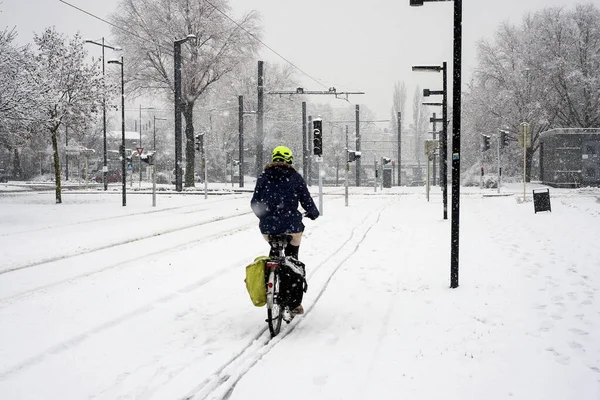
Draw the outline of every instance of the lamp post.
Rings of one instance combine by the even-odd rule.
[[[443,198],[443,219],[447,219],[447,206],[448,202],[447,189],[447,127],[448,123],[447,110],[447,63],[444,61],[441,66],[413,66],[412,71],[443,72],[443,86],[442,91],[423,90],[424,97],[431,95],[441,94],[443,96],[442,103],[422,103],[426,105],[442,106],[442,131],[440,147],[441,147],[442,168],[441,177],[442,192]]]
[[[123,57],[121,57],[120,61],[116,60],[109,60],[108,63],[111,64],[117,64],[121,66],[121,99],[122,133],[121,151],[122,167],[122,205],[126,207],[126,167],[125,144],[125,112],[124,89],[124,64]]]
[[[453,46],[453,115],[452,138],[452,190],[451,253],[451,270],[450,277],[451,279],[450,288],[457,288],[459,280],[459,227],[460,205],[460,148],[461,116],[461,73],[462,39],[462,0],[409,0],[410,6],[422,6],[425,2],[454,1]]]
[[[161,121],[165,121],[168,119],[154,116],[153,117],[154,124],[153,127],[153,150],[156,151],[156,122],[157,120]]]
[[[181,169],[182,157],[182,127],[181,104],[181,45],[191,39],[197,38],[194,34],[189,34],[183,39],[175,40],[174,43],[174,103],[175,119],[175,162],[176,184],[176,191],[182,191],[182,173]]]
[[[103,93],[102,105],[103,111],[103,181],[104,189],[106,192],[108,184],[107,175],[108,170],[107,163],[107,147],[106,124],[106,104],[105,93]],[[104,79],[105,73],[105,53],[104,49],[108,48],[114,51],[120,51],[121,48],[108,45],[105,44],[104,36],[103,38],[102,36],[101,43],[96,42],[92,40],[85,40],[85,44],[86,43],[97,45],[102,47],[102,74]]]

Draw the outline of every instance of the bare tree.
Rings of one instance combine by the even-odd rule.
[[[419,164],[423,153],[423,148],[424,138],[427,132],[428,124],[428,116],[426,108],[423,104],[423,95],[420,87],[417,85],[413,98],[413,125],[415,137],[415,159]]]
[[[394,84],[393,101],[393,105],[391,111],[391,121],[390,125],[391,131],[395,134],[398,128],[397,123],[397,115],[399,111],[404,119],[404,115],[406,104],[407,94],[407,90],[406,85],[403,81],[401,82],[397,82]]]
[[[186,164],[185,187],[194,186],[195,149],[194,142],[194,105],[210,86],[234,70],[236,66],[254,55],[258,45],[256,38],[259,34],[257,13],[252,12],[242,17],[240,21],[232,22],[226,15],[229,9],[227,0],[214,0],[210,2],[198,0],[122,0],[110,19],[118,27],[112,30],[127,55],[126,63],[128,87],[135,92],[154,93],[160,90],[170,95],[174,94],[173,69],[173,42],[192,34],[196,36],[195,40],[188,41],[182,48],[182,108],[186,123],[185,128],[186,143],[185,148]]]

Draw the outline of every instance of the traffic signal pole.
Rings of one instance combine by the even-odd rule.
[[[350,165],[349,161],[349,157],[348,150],[349,150],[348,145],[349,145],[348,138],[348,125],[346,125],[346,150],[345,177],[345,206],[348,207],[348,173]]]
[[[319,211],[321,216],[324,214],[323,209],[323,202],[322,179],[321,166],[323,161],[322,156],[323,145],[322,142],[322,120],[319,116],[313,119],[312,129],[313,137],[313,153],[315,157],[315,160],[318,166],[317,169],[318,176],[319,196]]]
[[[501,135],[499,131],[498,135],[497,156],[497,192],[500,193],[501,179],[501,159],[500,161],[501,154],[500,150],[501,140]]]

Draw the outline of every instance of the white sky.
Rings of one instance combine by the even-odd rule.
[[[453,3],[427,3],[421,8],[410,7],[407,0],[372,0],[366,1],[328,0],[283,1],[279,0],[231,0],[232,13],[237,16],[252,9],[261,12],[264,29],[263,41],[327,87],[334,86],[339,90],[365,91],[367,95],[351,97],[352,102],[366,105],[378,114],[378,118],[389,118],[394,80],[404,80],[408,86],[408,102],[410,105],[416,85],[433,89],[441,88],[441,77],[433,74],[411,72],[411,66],[418,64],[440,64],[445,60],[452,65],[452,43]],[[67,33],[81,32],[84,38],[110,38],[109,26],[57,0],[3,0],[1,5],[0,26],[16,26],[22,43],[31,41],[33,31],[40,32],[44,27],[52,25]],[[468,79],[475,64],[475,43],[478,39],[491,36],[500,22],[507,20],[518,23],[526,11],[535,11],[547,6],[561,6],[572,7],[576,2],[572,0],[463,0],[463,83]],[[118,0],[69,0],[70,3],[104,18],[117,7]],[[302,78],[303,87],[312,90],[325,89],[308,78]],[[266,61],[282,60],[265,48],[260,55]],[[349,105],[341,101],[334,101],[340,107]],[[600,0],[589,1],[600,7]],[[323,101],[321,96],[315,102]]]

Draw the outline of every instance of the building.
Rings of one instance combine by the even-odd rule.
[[[570,129],[553,129],[540,134],[540,147],[539,151],[540,163],[540,175],[543,183],[551,186],[560,187],[600,186],[600,129],[568,128]]]

